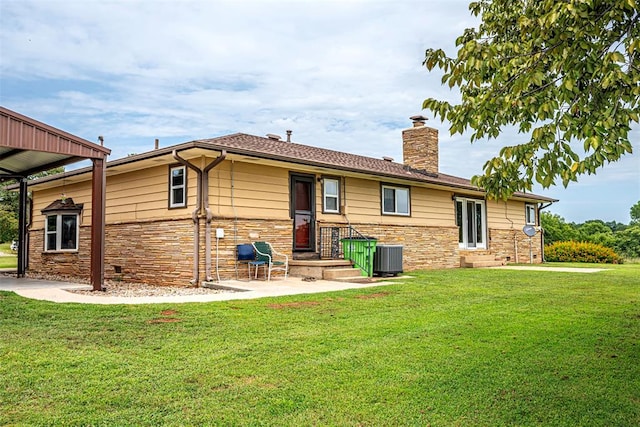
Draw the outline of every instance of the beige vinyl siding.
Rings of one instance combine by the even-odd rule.
[[[381,182],[348,177],[346,181],[346,197],[341,201],[346,207],[345,211],[350,221],[354,222],[402,225],[455,226],[455,215],[451,192],[412,186],[410,190],[411,197],[410,202],[411,216],[381,215]],[[319,214],[317,218],[330,221],[335,219],[335,215],[325,215]],[[318,199],[318,212],[321,212],[321,193]],[[319,185],[316,190],[320,192]]]
[[[412,207],[412,217],[416,220],[415,224],[431,226],[455,226],[455,209],[451,192],[439,190],[416,187],[412,187],[411,191]]]
[[[189,217],[196,206],[197,173],[187,168],[187,208],[168,209],[169,186],[169,165],[163,165],[155,167],[107,177],[106,218],[106,223],[136,220],[167,219],[172,218]]]
[[[63,192],[67,198],[72,198],[75,204],[84,204],[80,221],[80,225],[87,225],[91,224],[91,188],[81,183],[62,186],[60,187],[33,192],[33,215],[31,228],[36,229],[42,229],[45,225],[45,216],[40,212],[45,208],[51,204],[55,200],[61,199]]]
[[[343,202],[345,206],[345,212],[351,222],[378,223],[381,221],[380,189],[380,183],[376,181],[372,181],[354,178],[346,178],[346,196]]]
[[[520,201],[504,201],[486,201],[487,213],[487,222],[489,228],[509,229],[513,228],[520,229],[525,225],[525,203]]]
[[[209,203],[214,215],[229,218],[235,217],[244,218],[269,219],[289,219],[289,172],[285,169],[247,163],[236,162],[232,165],[230,161],[225,161],[209,173]],[[233,193],[231,188],[233,173]]]
[[[209,206],[214,216],[222,218],[244,218],[290,220],[289,186],[291,169],[252,163],[226,160],[209,172]],[[377,224],[455,227],[455,211],[451,191],[414,186],[409,187],[411,196],[411,216],[381,215],[381,181],[350,177],[341,177],[340,202],[346,215],[322,214],[322,188],[320,180],[315,182],[317,219],[321,222],[344,221]],[[196,206],[197,178],[196,172],[187,167],[187,208],[168,209],[168,192],[169,164],[162,164],[151,168],[107,176],[106,223],[145,220],[190,218]],[[34,190],[34,226],[44,227],[44,218],[39,211],[61,196],[62,191],[77,203],[84,203],[82,225],[91,225],[91,182],[88,174],[88,180],[78,184],[64,185],[64,180],[54,189]],[[488,227],[504,229],[521,228],[525,221],[524,201],[513,201],[505,202],[486,201]],[[205,165],[211,162],[213,158],[191,159],[194,164]]]

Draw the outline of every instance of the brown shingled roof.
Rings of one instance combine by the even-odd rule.
[[[450,186],[463,189],[482,191],[477,187],[471,184],[470,180],[441,173],[435,174],[412,168],[395,162],[305,145],[290,142],[286,142],[242,133],[237,133],[220,137],[195,141],[197,143],[203,143],[211,148],[219,150],[224,148],[228,152],[283,161],[363,173],[379,176],[403,179],[420,182]],[[546,197],[517,192],[513,195],[538,200],[554,200]]]
[[[311,146],[240,133],[188,142],[114,160],[107,163],[107,169],[121,165],[134,163],[146,159],[169,154],[174,150],[180,152],[194,148],[200,148],[219,151],[224,149],[229,153],[296,164],[314,166],[371,175],[382,178],[392,178],[471,191],[482,191],[467,179],[441,173],[435,174],[409,167],[402,164],[390,161]],[[30,185],[55,180],[65,176],[85,173],[89,170],[85,168],[46,177],[30,182]],[[557,201],[554,199],[533,194],[517,192],[513,196],[534,201]]]

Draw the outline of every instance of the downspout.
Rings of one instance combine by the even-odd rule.
[[[205,242],[206,262],[205,281],[212,281],[211,270],[211,223],[214,215],[209,207],[209,187],[208,172],[225,160],[227,153],[223,148],[221,155],[203,169],[201,176],[202,184],[201,182],[203,204],[206,215]],[[217,265],[216,267],[216,273],[217,271]],[[219,280],[219,274],[218,276],[218,282]]]
[[[174,159],[183,165],[195,171],[197,175],[197,186],[196,207],[192,213],[192,219],[194,223],[194,243],[193,256],[194,258],[193,279],[189,282],[198,286],[199,282],[199,228],[200,220],[199,215],[202,206],[201,199],[202,171],[197,167],[179,156],[176,150],[173,150],[173,155]]]
[[[518,248],[517,237],[517,233],[514,227],[514,223],[508,216],[508,208],[506,200],[504,203],[505,209],[505,219],[507,219],[511,224],[511,229],[513,232],[514,254],[514,262],[518,264]]]
[[[545,232],[540,220],[541,238],[541,249],[542,263],[546,263],[545,257],[544,246],[545,248],[545,243],[544,236]],[[538,206],[538,210],[537,215],[538,215],[538,219],[540,219],[540,211],[549,207],[554,203],[552,202],[549,203],[545,205],[541,204]]]
[[[343,216],[346,220],[349,228],[351,227],[350,221],[347,214],[347,207],[346,186],[346,177],[343,177],[342,181],[343,183],[342,188],[343,198],[341,198],[343,210]]]

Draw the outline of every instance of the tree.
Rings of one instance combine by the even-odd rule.
[[[5,242],[18,237],[18,222],[19,200],[19,192],[7,190],[6,187],[17,182],[13,180],[0,181],[0,242]],[[64,172],[64,167],[60,167],[41,172],[28,177],[29,180],[35,179],[46,176]]]
[[[631,220],[630,224],[640,224],[640,201],[637,202],[637,203],[633,205],[630,209],[630,214]]]
[[[423,107],[451,123],[450,134],[461,133],[472,128],[471,142],[485,138],[498,138],[505,126],[516,126],[519,132],[528,134],[529,142],[503,147],[499,154],[484,165],[484,174],[472,177],[474,183],[484,188],[490,197],[506,199],[515,191],[531,191],[534,180],[546,188],[561,180],[565,187],[584,173],[593,174],[604,164],[615,161],[633,149],[628,137],[632,124],[639,121],[640,91],[640,17],[635,0],[481,0],[470,3],[469,8],[473,15],[482,17],[478,29],[468,29],[455,41],[458,48],[457,57],[448,57],[442,49],[427,49],[424,64],[429,71],[437,68],[444,71],[443,83],[461,90],[461,103],[455,104],[430,98],[424,101]]]
[[[552,214],[551,212],[540,212],[540,219],[542,227],[544,230],[544,238],[546,246],[556,242],[578,240],[578,232],[572,224],[567,224],[563,218],[557,214]]]
[[[620,253],[629,258],[636,258],[640,257],[640,224],[635,224],[620,232],[616,233],[616,252]]]

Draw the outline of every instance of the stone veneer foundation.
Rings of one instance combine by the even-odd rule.
[[[107,224],[105,231],[105,279],[173,286],[192,286],[193,273],[194,227],[192,220],[183,219],[111,224]],[[236,245],[259,240],[270,241],[277,251],[287,254],[291,260],[292,224],[290,220],[214,219],[211,224],[211,262],[210,277],[206,277],[205,242],[205,225],[202,219],[200,229],[200,269],[199,280],[213,280],[248,279],[247,263],[241,263],[236,267]],[[376,237],[379,244],[392,244],[403,245],[403,266],[405,271],[420,269],[455,268],[460,266],[460,251],[458,247],[458,227],[397,226],[376,224],[351,224],[362,234]],[[80,250],[72,253],[65,252],[43,253],[43,229],[32,229],[29,234],[29,275],[52,275],[89,281],[90,275],[90,226],[82,226],[80,232]],[[519,230],[489,229],[490,251],[505,260],[516,262],[514,236],[518,249],[518,262],[529,263],[529,239]],[[532,238],[534,263],[541,263],[540,236]],[[215,240],[215,228],[222,228],[225,232],[225,238]],[[347,225],[340,223],[320,223],[323,227]]]
[[[512,263],[530,263],[530,240],[521,230],[515,229],[489,229],[490,249],[494,254],[502,259]],[[541,236],[539,233],[531,239],[531,254],[533,257],[532,263],[542,263],[543,259],[541,251]]]

